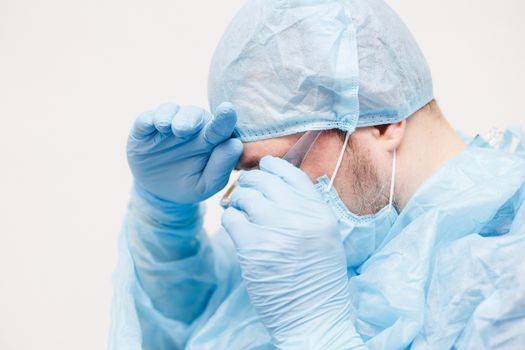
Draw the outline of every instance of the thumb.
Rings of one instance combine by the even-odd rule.
[[[234,130],[237,120],[237,116],[234,108],[231,103],[222,103],[217,109],[213,118],[210,122],[206,127],[204,132],[204,136],[207,141],[214,145],[216,145],[230,138]]]
[[[205,167],[201,178],[202,184],[208,191],[216,192],[223,188],[227,183],[230,175],[241,155],[242,154],[243,146],[240,140],[233,138],[231,138],[215,147],[212,152]]]

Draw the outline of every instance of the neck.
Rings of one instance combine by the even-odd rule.
[[[436,103],[432,102],[431,104],[425,107],[408,119],[404,138],[402,143],[398,149],[398,168],[396,176],[397,180],[396,187],[396,196],[398,206],[402,210],[419,187],[435,172],[462,151],[466,147],[460,138],[443,116]]]

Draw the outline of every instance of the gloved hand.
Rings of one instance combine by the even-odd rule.
[[[280,349],[349,349],[363,346],[362,338],[356,333],[351,316],[353,309],[350,300],[345,256],[336,218],[306,174],[282,159],[265,156],[260,162],[260,169],[243,173],[239,179],[239,187],[232,193],[230,206],[223,213],[222,224],[233,240],[236,247],[244,282],[251,300],[262,322],[268,329],[276,346]]]
[[[181,107],[172,103],[160,105],[157,110],[143,113],[137,118],[128,138],[127,150],[128,162],[135,179],[136,184],[148,192],[162,199],[178,203],[194,203],[205,200],[223,188],[227,183],[230,175],[242,152],[242,143],[231,136],[236,123],[236,114],[232,105],[225,102],[218,107],[214,116],[202,109],[193,106]]]

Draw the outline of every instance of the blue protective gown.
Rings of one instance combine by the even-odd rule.
[[[525,156],[523,152],[511,153],[482,146],[476,141],[434,174],[419,188],[401,213],[394,226],[372,256],[351,275],[350,282],[356,329],[369,349],[479,349],[492,348],[525,349],[525,190]],[[109,343],[111,349],[229,349],[274,349],[269,335],[255,313],[242,282],[234,248],[229,238],[223,230],[208,238],[202,227],[202,205],[179,206],[151,199],[147,195],[133,192],[119,243],[119,262],[114,275],[114,299]]]

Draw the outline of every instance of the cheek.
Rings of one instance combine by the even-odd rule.
[[[335,137],[330,138],[320,137],[312,148],[303,162],[301,168],[309,177],[313,183],[316,183],[319,177],[325,175],[331,176],[335,166],[343,143]]]
[[[325,175],[331,176],[335,163],[329,162],[323,157],[314,156],[310,157],[310,155],[303,163],[301,168],[309,177],[312,182],[316,184],[318,177]]]
[[[268,155],[280,157],[293,146],[298,139],[300,135],[291,135],[289,136],[259,141],[247,142],[243,144],[243,154],[242,152],[238,165],[245,167],[254,164],[260,160],[264,156]]]
[[[355,157],[358,157],[362,160],[373,165],[375,169],[376,168],[384,163],[385,159],[385,156],[388,156],[388,152],[385,152],[383,144],[374,137],[371,133],[366,131],[370,128],[365,128],[361,130],[359,128],[352,136],[351,140],[351,144],[352,152],[355,153]]]

